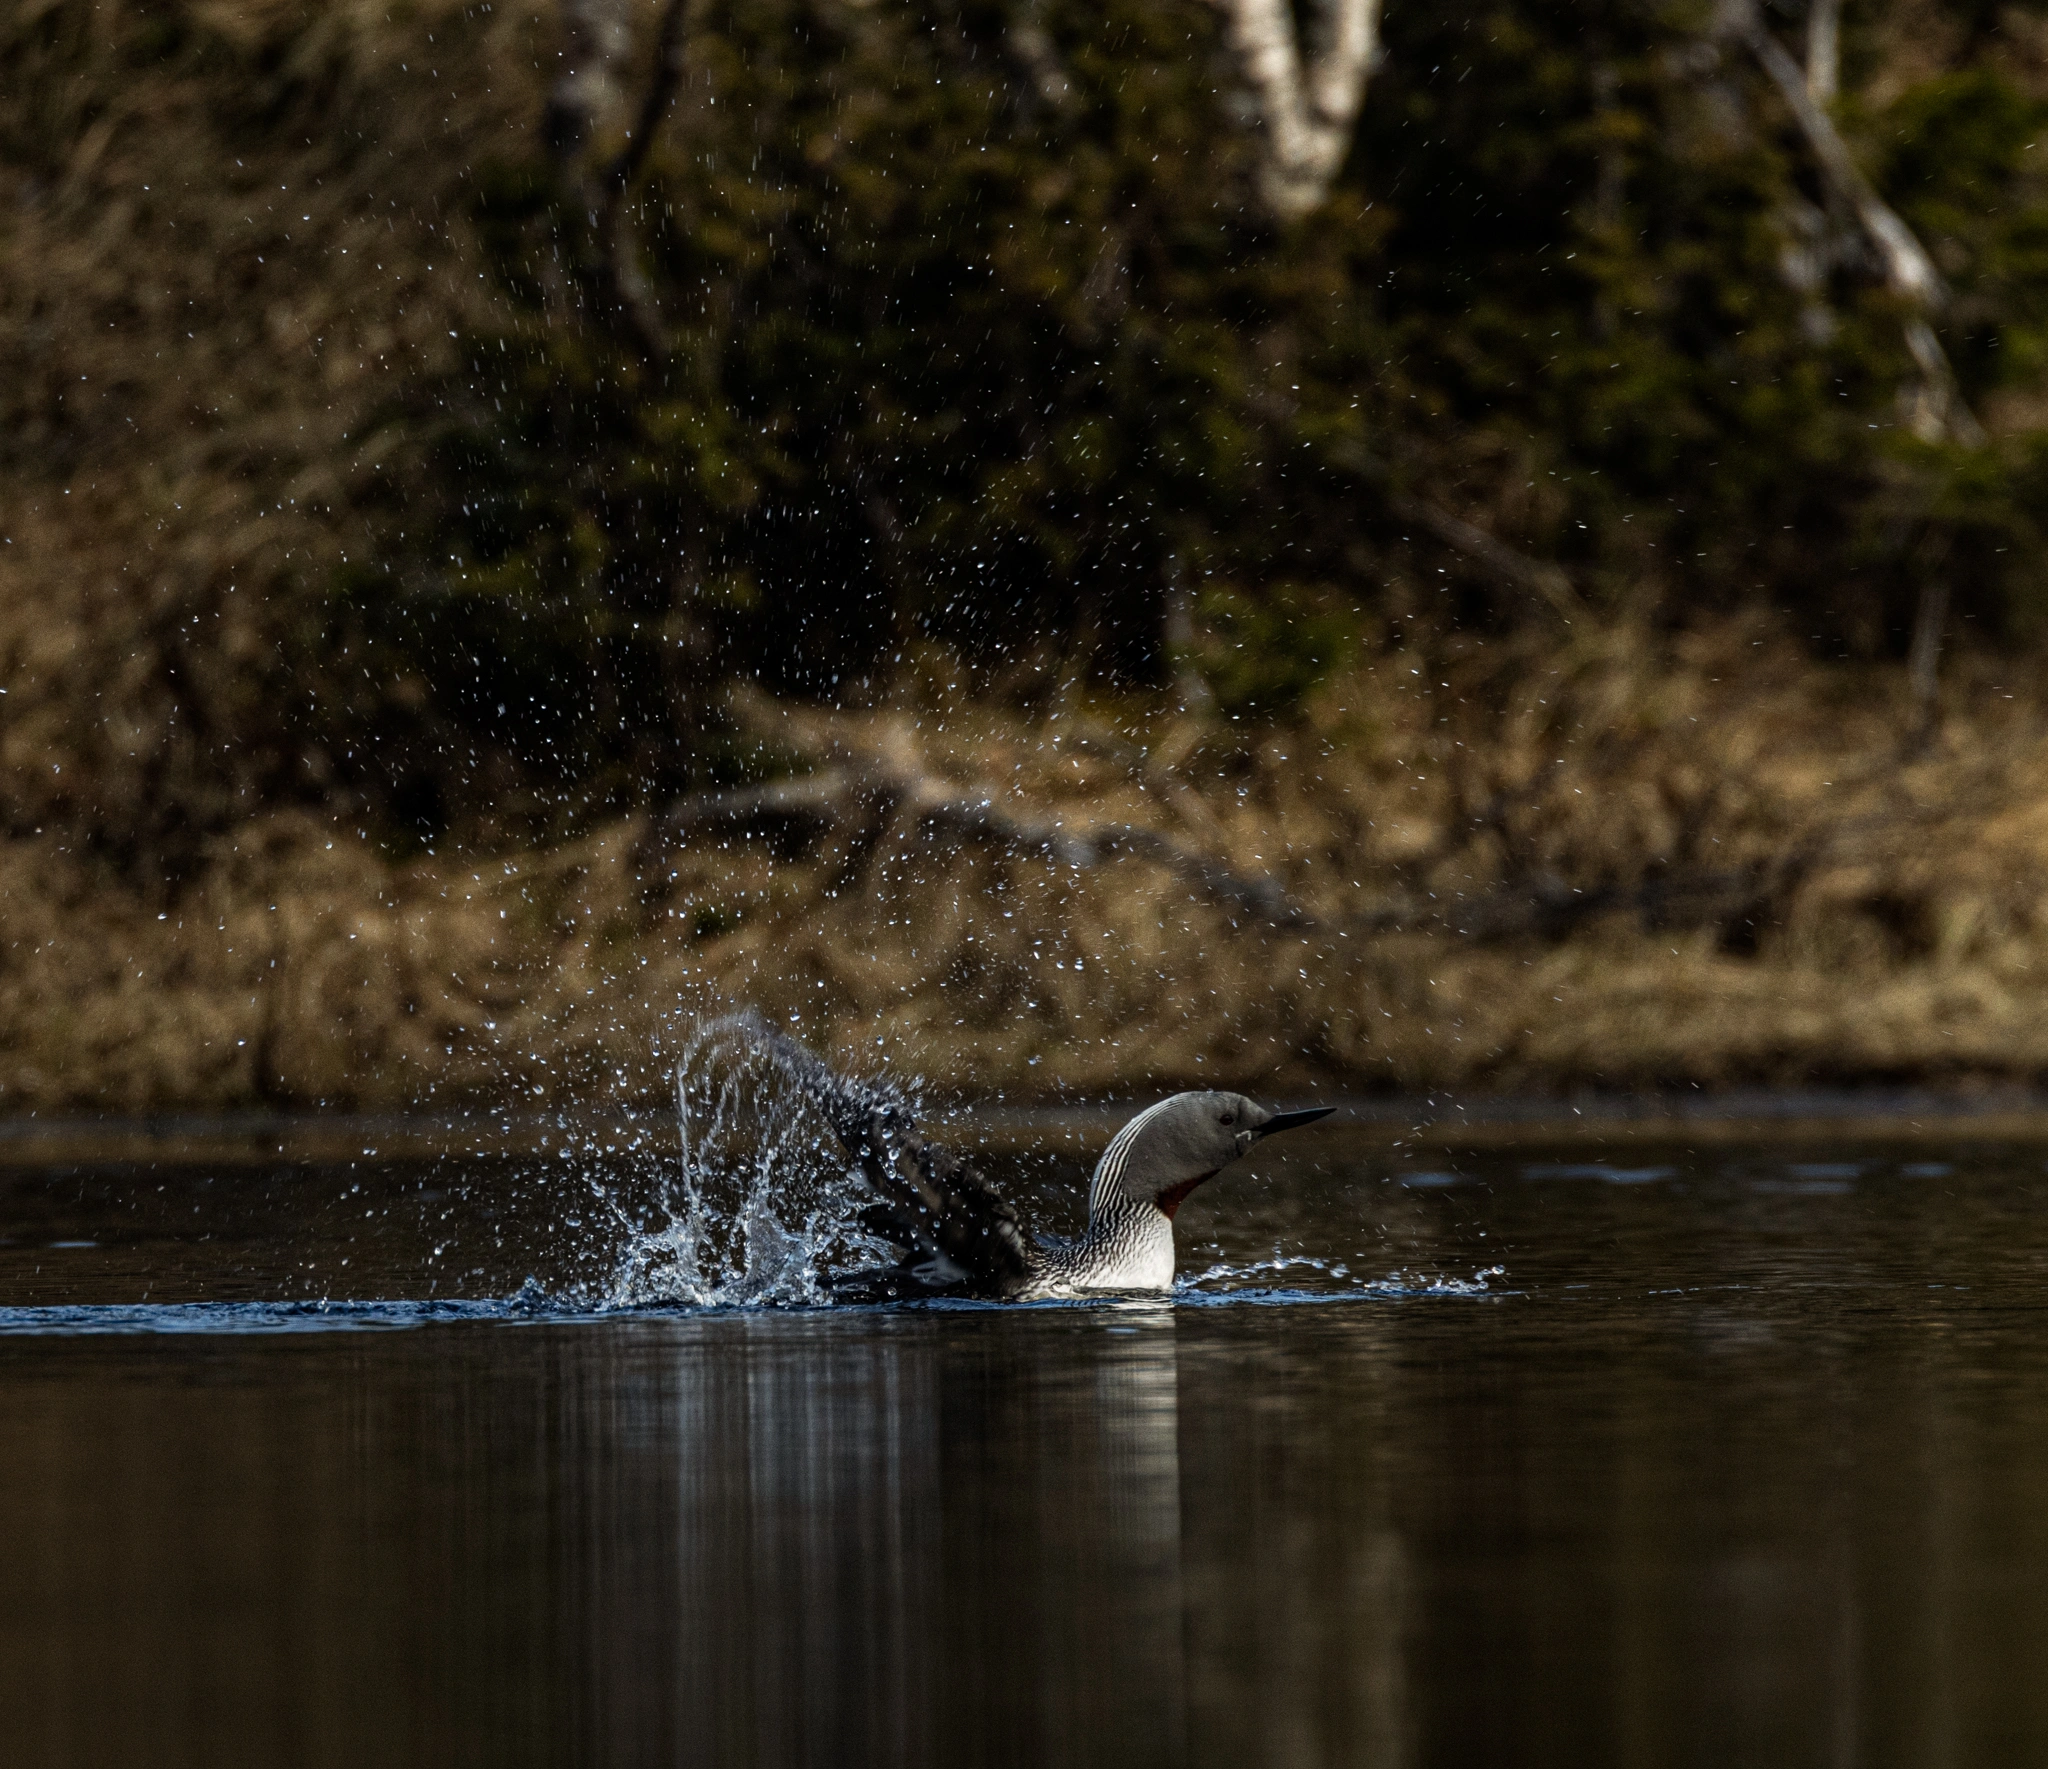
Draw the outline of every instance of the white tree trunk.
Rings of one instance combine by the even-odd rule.
[[[557,74],[550,90],[545,128],[558,157],[572,159],[620,118],[626,102],[619,75],[633,54],[633,0],[560,0],[562,35]]]
[[[1366,82],[1377,53],[1380,0],[1307,0],[1312,40],[1305,50],[1297,35],[1291,0],[1216,0],[1225,14],[1227,39],[1257,107],[1261,131],[1260,198],[1276,219],[1291,220],[1306,214],[1323,200],[1349,149]]]
[[[1984,432],[1957,389],[1953,370],[1927,318],[1947,304],[1948,290],[1934,263],[1904,220],[1880,197],[1862,173],[1829,115],[1813,98],[1809,78],[1767,28],[1753,0],[1726,0],[1723,15],[1731,32],[1745,42],[1781,94],[1829,186],[1855,215],[1881,266],[1887,287],[1919,309],[1905,321],[1905,341],[1922,375],[1903,400],[1909,426],[1930,442],[1946,436],[1973,448],[1984,441]]]
[[[1839,90],[1839,48],[1840,0],[1809,0],[1807,28],[1806,82],[1808,93],[1816,105],[1825,107],[1832,104]]]

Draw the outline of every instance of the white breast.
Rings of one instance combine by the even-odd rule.
[[[1076,1295],[1095,1292],[1169,1291],[1175,1273],[1175,1252],[1171,1221],[1160,1212],[1149,1208],[1140,1220],[1119,1223],[1113,1232],[1091,1234],[1053,1258],[1025,1295],[1038,1298]]]
[[[1148,1223],[1144,1234],[1124,1242],[1117,1248],[1115,1259],[1107,1269],[1109,1275],[1097,1277],[1092,1288],[1128,1290],[1166,1290],[1171,1288],[1175,1272],[1175,1250],[1170,1222],[1161,1214],[1155,1223]]]

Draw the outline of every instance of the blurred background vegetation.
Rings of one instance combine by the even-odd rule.
[[[2011,697],[2048,615],[2048,7],[1966,0],[1849,0],[1833,116],[1864,175],[1938,265],[1948,299],[1925,310],[1954,381],[1934,416],[1905,298],[1728,10],[1688,0],[1502,0],[1456,9],[1391,2],[1352,146],[1323,201],[1286,220],[1258,200],[1259,136],[1219,11],[1199,0],[765,0],[629,5],[595,94],[564,105],[574,8],[384,0],[15,0],[0,16],[0,819],[19,861],[15,927],[112,898],[167,916],[296,814],[378,855],[524,853],[809,763],[730,710],[734,682],[792,702],[871,707],[950,659],[963,697],[1038,716],[1054,692],[1261,731],[1338,730],[1360,669],[1402,667],[1497,713],[1558,677],[1560,652],[1624,630],[1644,675],[1767,643],[1778,663],[1869,685],[1942,637],[1987,698]],[[1807,0],[1781,0],[1761,27],[1798,51]],[[1469,712],[1460,745],[1503,728]],[[1840,685],[1810,694],[1822,730]]]

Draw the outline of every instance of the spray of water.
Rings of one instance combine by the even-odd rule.
[[[680,1151],[627,1196],[610,1164],[594,1163],[592,1185],[613,1220],[615,1255],[607,1284],[585,1301],[601,1309],[797,1306],[827,1303],[826,1272],[891,1260],[892,1251],[863,1231],[857,1213],[874,1199],[809,1093],[802,1074],[756,1015],[742,1012],[698,1022],[688,1028],[676,1053],[672,1084]],[[1345,1296],[1488,1296],[1503,1270],[1493,1266],[1468,1278],[1399,1271],[1375,1282],[1354,1273],[1348,1264],[1274,1247],[1272,1258],[1184,1273],[1174,1292],[1181,1301],[1329,1300]]]
[[[681,1145],[678,1161],[663,1174],[644,1213],[620,1223],[627,1231],[605,1302],[611,1307],[792,1305],[824,1301],[821,1277],[828,1268],[879,1252],[853,1218],[869,1198],[792,1069],[770,1045],[756,1016],[738,1013],[698,1023],[685,1038],[674,1069],[674,1097]]]

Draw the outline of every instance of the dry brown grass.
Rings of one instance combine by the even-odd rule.
[[[1817,667],[1780,633],[1729,627],[1672,642],[1621,625],[1571,641],[1500,646],[1386,634],[1293,725],[1254,730],[1066,692],[1019,703],[952,680],[939,660],[869,712],[788,715],[795,746],[885,748],[1039,818],[1136,822],[1285,882],[1320,920],[1312,931],[1241,925],[1166,869],[1131,857],[1084,872],[895,825],[865,854],[834,846],[784,860],[749,840],[660,855],[646,827],[624,821],[552,850],[393,857],[361,837],[320,740],[323,711],[285,661],[342,561],[375,546],[379,479],[401,448],[388,411],[397,390],[431,381],[490,296],[462,217],[473,167],[533,140],[554,24],[547,7],[416,4],[193,3],[165,9],[37,0],[0,13],[0,820],[0,1110],[648,1094],[674,1017],[749,1002],[864,1063],[887,1059],[948,1089],[1043,1094],[1227,1077],[1265,1086],[1522,1087],[1876,1076],[2034,1075],[2048,1066],[2048,1019],[2039,1007],[2048,699],[2039,663],[1959,665],[1938,742],[1910,758],[1898,671]],[[1533,893],[1607,892],[1608,912],[1511,930]],[[373,728],[405,683],[361,678],[352,729]],[[1658,881],[1706,878],[1713,891],[1657,898]]]
[[[0,847],[0,1100],[13,1109],[646,1097],[662,1090],[662,1054],[680,1018],[750,1003],[855,1063],[916,1073],[944,1091],[1049,1096],[1222,1079],[1282,1091],[1310,1086],[1490,1089],[2038,1075],[2048,1062],[2048,701],[2039,666],[1958,665],[1937,739],[1915,756],[1898,671],[1817,666],[1769,630],[1731,628],[1669,644],[1623,630],[1521,651],[1388,638],[1291,726],[1257,729],[1057,692],[1027,710],[973,693],[936,664],[869,711],[768,713],[796,748],[909,746],[921,766],[1034,818],[1137,821],[1284,880],[1319,923],[1293,932],[1244,923],[1157,864],[1129,857],[1086,869],[927,834],[910,818],[788,858],[751,839],[703,840],[666,855],[643,821],[621,822],[547,852],[388,857],[348,828],[299,814],[247,823],[171,898],[144,901],[34,836]],[[1529,881],[1611,894],[1609,911],[1505,931],[1500,906],[1528,901]],[[1735,873],[1755,891],[1644,896],[1644,883]]]

